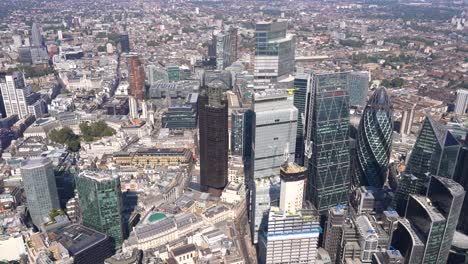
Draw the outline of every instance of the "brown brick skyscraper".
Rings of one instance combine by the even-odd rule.
[[[138,56],[139,55],[133,54],[129,54],[127,58],[128,58],[129,72],[130,94],[130,95],[135,97],[138,100],[143,100],[145,96],[145,74],[144,69]]]

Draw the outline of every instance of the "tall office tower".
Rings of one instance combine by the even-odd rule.
[[[43,46],[43,40],[41,30],[39,25],[35,22],[33,22],[31,32],[31,42],[32,46],[41,47]]]
[[[349,89],[349,97],[350,105],[357,106],[365,106],[366,104],[366,100],[369,87],[370,78],[369,77],[369,72],[365,71],[362,71],[358,72],[351,72],[350,75],[351,80]]]
[[[299,73],[295,75],[294,84],[294,105],[298,110],[298,121],[296,137],[295,156],[295,160],[299,165],[304,166],[304,153],[305,147],[304,142],[305,133],[306,133],[305,129],[307,126],[307,117],[309,102],[308,104],[309,98],[310,88],[311,82],[311,78],[310,74],[303,73]]]
[[[453,179],[462,186],[464,187],[465,191],[468,191],[468,177],[465,176],[468,175],[468,140],[465,139],[465,143],[463,147],[460,152],[459,159],[458,159],[456,172]],[[463,234],[468,235],[468,221],[465,220],[468,219],[468,195],[465,196],[462,209],[460,215],[458,223],[457,230],[463,233]],[[467,138],[468,139],[468,135]]]
[[[438,257],[441,245],[444,238],[444,231],[446,224],[446,219],[437,208],[435,208],[430,200],[426,197],[422,195],[410,195],[405,216],[414,227],[425,245],[424,255],[422,263],[447,263],[445,262],[438,262]]]
[[[436,175],[450,178],[454,177],[459,154],[461,151],[462,146],[445,126],[435,121],[428,115],[423,123],[417,139],[409,158],[405,173],[412,176],[405,177],[404,174],[399,182],[393,203],[399,214],[403,213],[405,209],[407,199],[409,194],[421,194],[425,193],[430,175]]]
[[[455,104],[455,113],[458,115],[463,115],[467,113],[468,107],[468,89],[458,89],[457,92],[457,96]]]
[[[407,164],[406,172],[413,174],[420,179],[427,180],[426,174],[429,172],[429,174],[453,178],[458,158],[458,154],[461,148],[461,145],[447,128],[440,123],[427,116],[423,123],[423,124]]]
[[[226,72],[219,72],[206,72],[204,76],[198,99],[198,112],[200,147],[200,183],[203,190],[217,193],[225,187],[227,183],[228,163],[229,138],[228,131],[228,106],[226,92],[231,86],[231,83],[224,78]]]
[[[396,229],[393,233],[391,242],[390,249],[398,250],[405,259],[405,264],[421,263],[424,256],[425,244],[420,238],[417,233],[418,232],[412,224],[405,218],[400,218]]]
[[[268,218],[268,229],[261,232],[259,240],[259,263],[263,264],[284,263],[315,263],[317,256],[317,248],[320,229],[318,214],[313,210],[301,210],[293,214],[285,211],[282,211],[275,207],[270,210]]]
[[[249,186],[251,193],[250,217],[251,233],[253,237],[253,242],[257,243],[259,230],[264,228],[269,208],[277,203],[279,199],[280,179],[280,167],[286,161],[292,161],[294,157],[294,149],[296,136],[297,122],[297,110],[294,106],[292,96],[285,90],[280,90],[268,89],[268,90],[254,94],[252,125],[252,149],[250,167],[250,181]]]
[[[230,63],[231,64],[237,61],[238,57],[238,29],[234,27],[232,27],[229,29],[230,41],[231,46],[230,49],[230,55],[229,59]]]
[[[15,72],[10,75],[0,75],[0,88],[3,99],[3,103],[8,117],[13,115],[17,115],[21,119],[29,114],[29,107],[27,99],[31,93],[31,87],[26,85],[25,86],[24,75],[19,72]]]
[[[254,112],[252,109],[248,109],[244,114],[244,129],[243,136],[244,140],[243,151],[243,157],[245,176],[245,186],[248,186],[251,177],[253,176],[249,174],[253,171],[251,169],[252,155],[252,151],[253,129],[253,124]]]
[[[349,98],[348,94],[350,81],[349,73],[345,72],[335,73],[314,74],[312,83],[310,107],[308,116],[306,142],[306,154],[308,161],[308,184],[307,197],[318,210],[322,214],[327,213],[330,208],[339,204],[344,204],[347,200],[350,181],[350,175],[349,112]]]
[[[305,186],[306,172],[306,168],[302,167],[295,163],[289,163],[287,162],[281,166],[280,173],[281,184],[280,191],[280,202],[279,206],[280,210],[288,212],[295,212],[303,208],[304,190]]]
[[[30,213],[33,222],[38,228],[43,223],[48,222],[49,213],[54,209],[59,209],[60,205],[53,168],[52,161],[47,158],[40,158],[38,159],[29,159],[24,162],[21,167],[21,174],[27,199],[27,207]]]
[[[287,22],[271,21],[265,21],[263,22],[258,22],[255,27],[255,66],[254,70],[255,88],[262,89],[268,88],[279,79],[285,76],[288,76],[294,73],[295,53],[295,36],[287,33]]]
[[[386,180],[391,150],[393,128],[392,113],[392,107],[390,99],[387,94],[386,89],[381,87],[376,90],[369,100],[364,110],[358,129],[356,147],[356,159],[354,171],[356,180],[358,180],[361,186],[370,186],[382,188]]]
[[[400,134],[403,135],[410,135],[413,123],[414,118],[415,108],[416,105],[415,105],[410,109],[412,110],[405,110],[402,112],[402,116],[400,124]]]
[[[437,263],[447,263],[449,253],[462,207],[463,202],[465,195],[465,191],[462,186],[454,181],[454,180],[443,177],[436,176],[432,176],[429,185],[427,196],[430,200],[433,206],[436,207],[446,220],[446,224],[443,230],[443,235],[441,240],[437,241],[439,249],[437,257]],[[431,240],[430,243],[434,243]]]
[[[324,236],[324,242],[323,246],[329,254],[332,263],[337,263],[337,259],[339,258],[339,250],[342,238],[343,232],[342,227],[345,221],[346,209],[342,206],[337,206],[329,209],[329,215]]]
[[[127,58],[128,58],[129,73],[130,95],[134,96],[137,100],[143,100],[145,97],[145,72],[138,55],[136,54],[129,54]]]
[[[125,32],[120,34],[120,40],[121,52],[125,53],[129,53],[130,51],[130,45],[129,36],[127,32]]]
[[[133,119],[138,119],[139,115],[138,114],[138,105],[137,101],[134,96],[129,96],[129,116]]]
[[[237,58],[237,28],[231,28],[231,29],[223,31],[213,35],[213,42],[215,50],[216,64],[216,69],[220,70],[224,70],[225,68],[230,66]]]
[[[107,234],[113,241],[115,247],[120,248],[123,241],[123,231],[122,212],[123,210],[120,178],[105,172],[82,171],[76,178],[76,186],[78,194],[81,213],[82,224],[88,227]]]
[[[236,109],[232,111],[231,116],[231,154],[234,155],[239,156],[243,156],[244,138],[245,110],[238,110]]]

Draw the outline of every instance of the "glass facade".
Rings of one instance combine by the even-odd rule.
[[[243,155],[244,139],[244,121],[245,111],[239,110],[233,110],[231,114],[231,154],[234,155],[241,156]]]
[[[369,77],[369,72],[352,72],[351,74],[350,72],[351,77],[350,92],[349,90],[350,105],[356,106],[358,105],[363,107],[366,103],[366,99],[368,91],[370,78]]]
[[[297,74],[294,80],[294,105],[298,110],[298,121],[296,137],[295,156],[295,162],[302,166],[304,165],[304,136],[305,132],[304,129],[306,126],[307,117],[306,117],[308,102],[310,86],[310,74]]]
[[[428,172],[433,175],[437,175],[452,178],[455,172],[456,164],[461,147],[461,145],[446,128],[445,126],[435,121],[431,117],[427,116],[423,124],[412,152],[408,161],[406,171],[413,174],[418,177],[427,181],[427,177],[425,176]]]
[[[390,157],[392,140],[393,129],[392,112],[390,99],[386,92],[385,88],[379,88],[374,93],[367,104],[360,122],[357,136],[356,149],[356,159],[354,171],[355,175],[355,181],[362,186],[370,186],[382,188],[386,180],[387,174],[387,169]]]
[[[293,35],[287,34],[287,22],[261,22],[256,24],[255,33],[255,67],[254,74],[256,79],[271,79],[275,80],[278,77],[294,73],[295,51],[295,39]]]
[[[46,158],[42,158],[38,159],[32,159],[24,162],[21,167],[21,175],[25,192],[27,199],[27,207],[32,219],[32,221],[37,227],[46,222],[45,219],[53,209],[60,209],[60,206],[55,177],[53,169],[52,161]]]
[[[123,239],[122,210],[122,197],[120,181],[119,177],[113,177],[110,175],[106,175],[96,174],[92,172],[81,172],[76,179],[76,183],[82,215],[82,224],[88,227],[107,234],[113,241],[116,248],[118,248],[122,245]]]
[[[312,84],[307,139],[309,151],[308,164],[309,168],[308,187],[308,198],[314,205],[318,209],[321,214],[325,214],[330,207],[346,203],[347,201],[350,180],[349,121],[349,72],[336,73],[314,74]]]
[[[437,208],[446,219],[446,224],[444,228],[442,241],[438,241],[440,248],[436,263],[447,263],[447,261],[458,221],[461,211],[465,192],[462,186],[450,179],[444,177],[432,176],[430,182],[427,194],[427,196],[431,201],[433,205]]]

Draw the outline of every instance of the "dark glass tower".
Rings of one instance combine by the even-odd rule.
[[[121,50],[123,53],[127,53],[130,52],[130,48],[129,37],[128,33],[125,32],[120,34],[120,42]]]
[[[367,104],[360,122],[357,136],[355,161],[355,169],[354,167],[355,178],[361,186],[370,186],[382,188],[386,180],[387,174],[387,168],[389,161],[391,149],[393,125],[392,118],[392,108],[390,100],[385,88],[382,87],[377,89],[369,100]]]
[[[307,110],[310,87],[310,74],[297,74],[294,80],[294,105],[298,110],[298,121],[296,137],[295,154],[295,162],[302,166],[304,165],[304,147],[305,149],[304,140],[305,130],[307,118],[306,113],[308,112]]]
[[[409,195],[404,218],[393,235],[392,243],[392,247],[399,250],[406,255],[408,250],[411,246],[408,241],[407,236],[401,232],[401,227],[414,229],[415,233],[424,245],[424,252],[423,256],[416,259],[409,258],[407,263],[429,263],[442,264],[447,262],[450,249],[454,236],[457,223],[465,194],[463,187],[451,179],[445,177],[431,176],[427,190],[427,195],[413,194]],[[411,226],[403,224],[406,220]]]
[[[418,236],[414,227],[406,218],[403,218],[398,221],[397,229],[393,232],[391,246],[390,244],[390,249],[399,250],[404,257],[406,264],[415,263],[421,263],[424,255],[424,244]]]
[[[308,198],[321,214],[325,214],[330,207],[340,204],[346,203],[347,199],[350,180],[349,121],[349,98],[348,93],[350,80],[349,73],[345,72],[337,73],[314,74],[312,84],[307,133],[307,153],[311,153],[308,157]]]
[[[120,248],[123,241],[122,206],[122,195],[121,191],[120,178],[116,177],[104,172],[100,173],[96,173],[91,171],[84,171],[79,174],[76,179],[76,187],[78,192],[79,200],[82,216],[82,224],[85,226],[107,234],[112,240],[116,248]]]
[[[454,178],[456,166],[462,147],[462,146],[445,126],[435,121],[428,115],[424,121],[406,167],[406,173],[416,177],[416,180],[406,181],[399,180],[397,191],[395,197],[394,203],[398,212],[402,213],[402,205],[405,205],[409,194],[424,194],[427,189],[428,183],[431,175],[436,175],[450,178]]]
[[[455,181],[465,188],[466,192],[468,189],[468,176],[467,178],[468,172],[468,141],[466,141],[464,147],[461,149],[457,165],[457,169],[454,178]],[[459,219],[457,229],[458,230],[468,236],[468,221],[465,220],[468,219],[468,195],[466,195],[464,200],[463,205]]]
[[[225,92],[230,88],[231,84],[228,76],[225,71],[206,72],[204,78],[198,99],[198,105],[200,157],[200,182],[201,186],[204,191],[213,190],[221,190],[227,185],[228,161],[229,140],[228,129],[228,105]]]
[[[425,178],[425,174],[429,173],[435,175],[453,178],[458,157],[461,145],[443,124],[435,121],[428,115],[423,123],[423,124],[412,152],[408,161],[406,171],[413,174],[419,178]]]
[[[432,176],[430,182],[427,194],[427,196],[432,203],[446,219],[446,224],[443,235],[442,241],[439,241],[440,247],[437,259],[437,263],[447,263],[449,253],[455,232],[465,195],[465,191],[461,185],[450,179],[444,177]]]

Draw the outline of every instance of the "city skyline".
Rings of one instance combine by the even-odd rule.
[[[0,2],[0,234],[0,263],[80,263],[279,264],[297,263],[320,264],[459,264],[468,262],[468,227],[466,220],[468,205],[468,5],[462,1],[429,1],[425,3],[299,0],[295,1],[200,1],[158,0],[114,1],[102,0],[24,1],[4,0]]]

